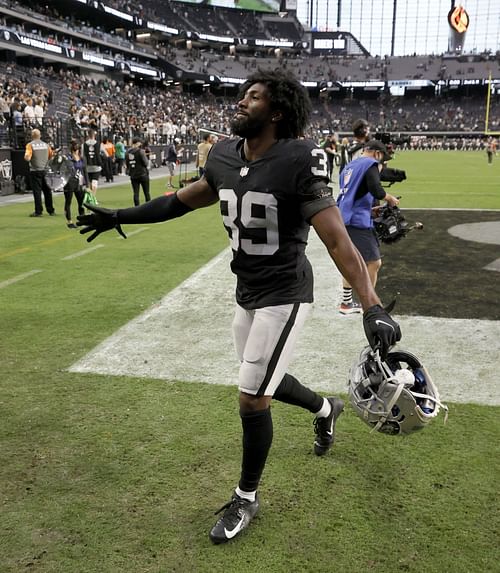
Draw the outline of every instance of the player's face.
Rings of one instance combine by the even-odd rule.
[[[263,84],[257,83],[249,87],[244,96],[237,104],[237,111],[231,122],[231,126],[232,132],[236,135],[247,138],[252,138],[258,136],[271,122],[271,112],[270,99],[267,87]]]

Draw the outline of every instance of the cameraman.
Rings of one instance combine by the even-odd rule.
[[[385,200],[391,206],[397,205],[399,200],[385,191],[381,184],[380,175],[384,162],[390,160],[391,156],[383,143],[377,140],[371,140],[366,143],[360,157],[347,164],[340,175],[340,193],[337,202],[349,235],[352,241],[360,253],[367,266],[372,284],[375,287],[379,270],[381,266],[381,258],[378,240],[373,227],[372,213],[381,200]],[[343,314],[358,313],[362,311],[361,306],[352,300],[352,286],[343,278],[343,294],[339,312]]]

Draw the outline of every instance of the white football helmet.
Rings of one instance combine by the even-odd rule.
[[[375,431],[391,434],[409,434],[423,428],[438,415],[440,408],[444,408],[446,422],[448,409],[440,400],[438,391],[427,370],[416,356],[404,350],[394,350],[389,353],[385,361],[381,361],[378,351],[374,353],[369,346],[362,350],[358,360],[353,363],[349,377],[348,390],[351,403],[358,416]]]

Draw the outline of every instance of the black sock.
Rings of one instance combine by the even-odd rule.
[[[323,397],[303,385],[295,378],[289,374],[285,374],[274,394],[273,398],[282,402],[301,407],[308,410],[313,413],[319,412],[323,404]]]
[[[243,450],[241,474],[239,484],[240,490],[251,492],[257,490],[258,485],[266,462],[268,453],[270,449],[273,437],[273,426],[270,408],[253,412],[241,415],[243,434]]]

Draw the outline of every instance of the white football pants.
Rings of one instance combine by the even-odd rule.
[[[239,390],[248,394],[262,396],[272,396],[286,372],[293,355],[295,344],[311,306],[311,303],[295,303],[286,305],[272,306],[254,310],[246,310],[237,305],[232,327],[233,338],[237,356],[241,363],[239,371]]]

